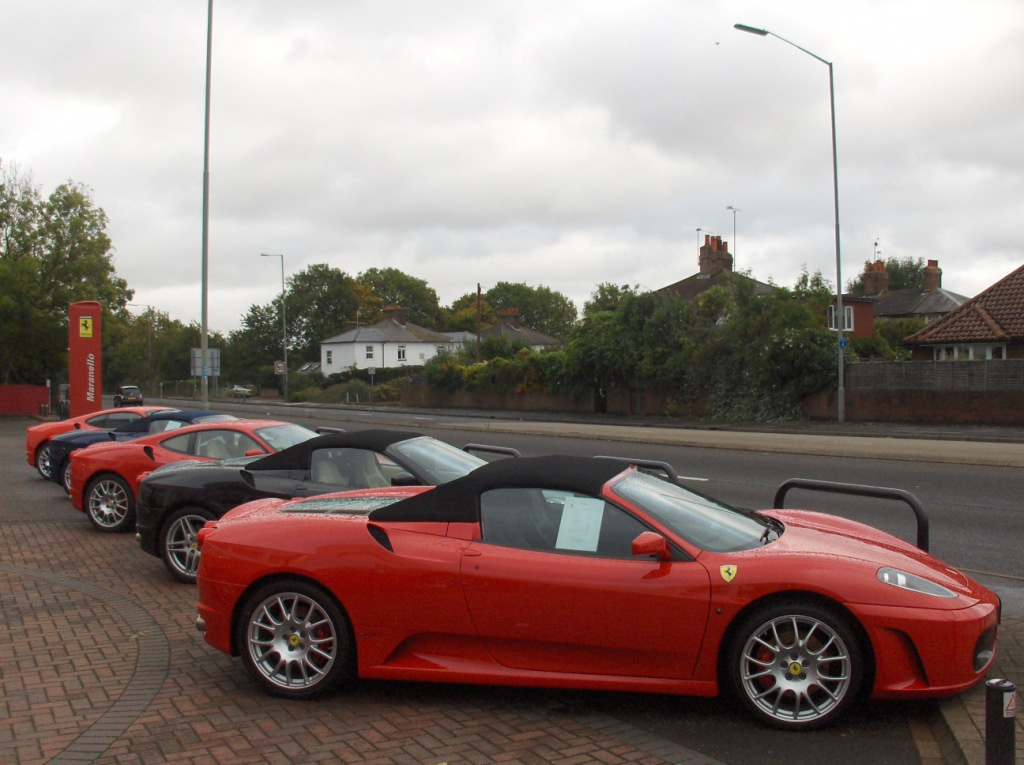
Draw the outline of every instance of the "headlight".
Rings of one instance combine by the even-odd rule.
[[[919,576],[888,567],[877,570],[877,576],[880,581],[886,584],[927,595],[943,598],[953,598],[957,597],[956,593],[938,584]]]

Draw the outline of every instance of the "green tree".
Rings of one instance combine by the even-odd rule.
[[[467,293],[453,302],[450,306],[444,309],[444,320],[443,324],[446,331],[459,331],[476,332],[478,325],[478,314],[480,329],[486,329],[495,325],[497,321],[494,309],[487,300],[480,296],[478,309],[478,296],[474,293]]]
[[[444,317],[437,293],[423,280],[410,276],[395,268],[371,268],[359,275],[356,280],[368,286],[371,290],[374,297],[379,300],[381,306],[397,305],[405,309],[408,321],[429,329],[442,330]]]
[[[587,316],[599,311],[614,311],[626,296],[632,296],[640,293],[639,284],[632,287],[628,285],[620,285],[606,282],[598,285],[591,295],[591,299],[584,304],[583,315]]]
[[[371,303],[365,291],[351,276],[340,270],[324,264],[315,264],[296,274],[288,279],[287,313],[290,361],[294,358],[295,364],[320,360],[320,342],[344,331],[347,321],[355,321],[365,304]],[[280,305],[278,300],[274,305]]]
[[[61,185],[44,201],[27,178],[0,164],[0,342],[0,382],[42,383],[45,379],[62,377],[66,366],[68,304],[83,300],[97,300],[104,306],[105,316],[122,311],[133,295],[124,280],[116,276],[112,259],[112,244],[106,233],[107,218],[102,209],[96,207],[86,187],[71,183]]]
[[[900,258],[887,258],[883,262],[889,277],[889,290],[920,288],[922,283],[925,262],[923,258],[913,258],[908,256]],[[851,294],[863,294],[865,287],[863,272],[847,284],[847,292]],[[864,264],[865,270],[872,262],[866,260]]]
[[[496,312],[510,308],[518,308],[521,325],[560,339],[568,338],[571,330],[577,319],[577,308],[567,297],[544,286],[530,287],[523,283],[499,282],[484,294],[487,300]]]

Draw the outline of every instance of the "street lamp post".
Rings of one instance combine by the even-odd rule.
[[[261,257],[279,257],[281,260],[281,284],[282,288],[281,297],[282,328],[283,338],[283,359],[284,365],[283,396],[286,404],[288,401],[288,363],[287,332],[286,309],[286,289],[284,263],[284,254],[261,253]]]
[[[732,212],[733,216],[733,270],[736,271],[736,261],[738,252],[738,248],[736,232],[736,214],[742,210],[730,205],[726,209]]]
[[[833,63],[779,35],[767,30],[736,23],[734,29],[760,36],[773,36],[823,63],[828,67],[830,94],[834,204],[835,250],[836,270],[836,324],[838,331],[837,358],[838,379],[837,398],[837,419],[839,423],[845,422],[844,357],[844,314],[842,296],[842,286],[839,213],[838,173]]]
[[[209,162],[211,83],[213,0],[208,1],[205,91],[203,169],[202,190],[202,232],[201,255],[201,336],[200,341],[201,385],[201,405],[204,410],[209,408],[208,382],[209,364],[208,301],[208,272],[209,214]]]

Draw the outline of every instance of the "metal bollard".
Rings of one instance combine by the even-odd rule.
[[[1010,681],[1003,679],[991,679],[986,682],[986,726],[985,765],[1013,765],[1015,753],[1016,686]]]

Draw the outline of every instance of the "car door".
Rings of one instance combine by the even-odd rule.
[[[481,494],[482,539],[475,540],[462,557],[461,576],[466,599],[477,630],[497,663],[515,669],[619,676],[682,679],[691,678],[705,632],[711,587],[705,569],[678,549],[674,560],[664,561],[632,556],[629,545],[638,534],[651,529],[626,511],[600,498],[525,488],[509,488]]]

